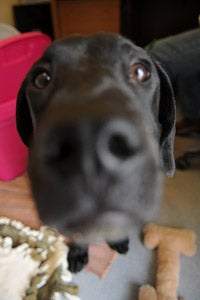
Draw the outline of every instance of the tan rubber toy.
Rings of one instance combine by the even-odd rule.
[[[175,300],[179,299],[177,295],[178,286],[179,282],[180,262],[180,255],[183,254],[187,256],[193,256],[196,251],[196,247],[195,243],[196,239],[195,233],[191,230],[187,229],[177,229],[166,227],[160,226],[153,223],[148,223],[144,228],[144,244],[148,249],[152,249],[157,248],[158,255],[157,259],[158,263],[156,281],[156,288],[149,285],[144,285],[140,288],[139,295],[139,300]]]

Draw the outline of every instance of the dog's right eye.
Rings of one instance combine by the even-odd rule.
[[[34,79],[34,84],[38,89],[42,89],[46,88],[51,80],[51,77],[49,73],[45,71],[43,72],[42,72],[36,75]]]
[[[143,82],[149,79],[151,75],[150,68],[150,67],[143,63],[138,63],[134,64],[130,69],[130,73],[129,74],[130,78],[139,82]]]

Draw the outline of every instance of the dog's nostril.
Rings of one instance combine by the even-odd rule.
[[[73,148],[71,145],[63,144],[61,145],[53,145],[49,147],[48,148],[45,154],[45,159],[47,163],[55,162],[60,161],[64,161],[67,157],[68,159],[72,157],[73,153],[74,153]]]
[[[46,149],[44,155],[45,162],[51,164],[49,163],[54,163],[68,161],[72,161],[77,155],[78,148],[77,141],[76,142],[73,138],[69,138],[69,137],[64,139],[62,138],[49,142],[45,148]]]
[[[108,147],[110,152],[115,156],[121,159],[127,159],[134,155],[136,150],[135,148],[130,142],[127,136],[122,134],[123,133],[116,133],[112,134],[108,142],[109,143]]]
[[[129,161],[131,166],[132,166],[131,162],[139,152],[141,149],[141,138],[137,129],[133,122],[126,119],[116,118],[117,119],[110,120],[102,127],[99,133],[96,146],[97,153],[98,159],[102,165],[107,169],[114,171],[118,171],[128,169]]]

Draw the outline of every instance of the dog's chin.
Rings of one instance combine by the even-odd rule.
[[[49,224],[53,227],[58,230],[61,234],[70,238],[72,242],[80,246],[86,246],[89,244],[99,243],[106,242],[110,244],[114,244],[116,242],[122,241],[128,238],[129,232],[132,225],[131,219],[124,214],[119,212],[105,212],[95,217],[88,218],[79,222],[69,224],[68,225],[66,221],[66,225],[59,223]]]

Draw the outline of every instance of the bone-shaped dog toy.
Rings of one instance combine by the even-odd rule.
[[[194,256],[196,249],[195,243],[196,237],[193,231],[186,229],[175,229],[167,227],[160,226],[153,223],[148,223],[144,228],[144,244],[147,248],[151,249],[158,248],[158,265],[156,283],[156,289],[149,285],[143,285],[140,289],[139,296],[139,300],[177,300],[177,292],[179,280],[180,262],[179,255],[183,254],[187,256]]]

